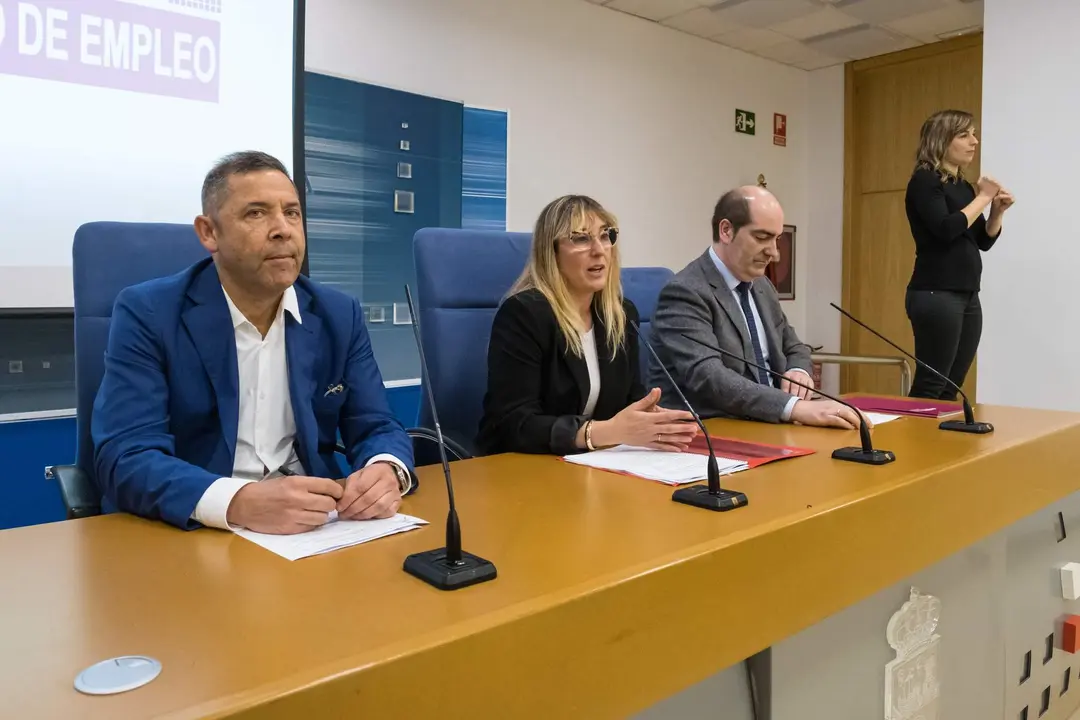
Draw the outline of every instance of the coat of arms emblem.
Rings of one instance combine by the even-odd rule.
[[[935,633],[940,617],[941,603],[936,597],[921,594],[917,588],[912,588],[909,599],[892,617],[887,627],[886,637],[890,645],[896,652],[896,658],[888,663],[885,670],[884,720],[938,720],[940,685],[938,674],[938,656],[941,637]]]

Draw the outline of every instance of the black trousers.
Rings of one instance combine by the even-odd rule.
[[[982,331],[982,311],[978,292],[907,290],[905,305],[914,335],[915,356],[945,375],[957,385],[962,385],[975,357]],[[914,397],[955,401],[958,393],[942,379],[921,367],[917,367],[909,396]]]

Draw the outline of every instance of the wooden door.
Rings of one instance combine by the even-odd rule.
[[[932,112],[947,108],[964,109],[976,115],[976,133],[981,109],[982,34],[978,34],[851,63],[846,66],[845,121],[845,195],[843,293],[844,305],[851,313],[912,352],[912,333],[904,308],[905,291],[913,267],[914,248],[904,208],[905,189],[913,169],[921,124]],[[840,376],[844,392],[898,393],[899,371],[888,366],[847,365]],[[844,319],[841,333],[843,353],[855,355],[899,355],[891,347]],[[974,397],[976,369],[973,365],[963,389]],[[978,154],[967,175],[978,178]]]

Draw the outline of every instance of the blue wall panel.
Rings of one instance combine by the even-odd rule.
[[[506,230],[507,192],[507,112],[497,111],[466,107],[463,116],[463,137],[462,228],[501,231]]]
[[[462,202],[462,104],[313,73],[305,73],[306,180],[310,277],[359,298],[364,306],[375,354],[386,380],[419,378],[419,367],[405,306],[404,284],[416,284],[411,245],[414,232],[424,227],[461,227]],[[412,211],[408,213],[397,193],[411,193]],[[399,324],[395,325],[395,302]]]
[[[71,464],[75,458],[76,435],[74,418],[0,423],[0,457],[4,458],[4,470],[0,475],[0,529],[63,520],[66,515],[57,485],[44,479],[44,468],[49,465]]]
[[[304,185],[307,196],[309,258],[311,277],[359,298],[364,306],[375,355],[386,380],[415,379],[420,373],[404,301],[404,284],[416,281],[411,248],[413,234],[422,227],[457,227],[502,230],[506,229],[507,186],[506,179],[508,113],[467,107],[463,104],[314,73],[305,73],[305,139],[307,174]],[[411,193],[411,212],[406,212],[398,193]]]

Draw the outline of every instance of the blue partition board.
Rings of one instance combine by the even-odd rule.
[[[461,227],[468,229],[506,231],[507,197],[507,147],[508,117],[506,112],[469,107],[465,107],[463,119],[463,193]]]
[[[461,227],[462,202],[462,104],[309,72],[305,78],[306,183],[310,277],[359,298],[365,309],[373,350],[386,380],[419,378],[419,368],[405,301],[404,285],[415,283],[412,247],[413,234],[423,227]]]
[[[305,73],[305,155],[309,261],[311,277],[361,299],[375,354],[386,380],[417,379],[420,374],[403,288],[416,282],[411,243],[417,229],[429,227],[505,229],[506,205],[507,112],[468,107],[455,102],[316,73]]]
[[[55,419],[0,423],[0,455],[4,460],[4,472],[0,474],[0,529],[64,520],[65,514],[58,486],[44,478],[44,468],[49,465],[71,464],[75,459],[76,437],[75,419],[71,417]]]

